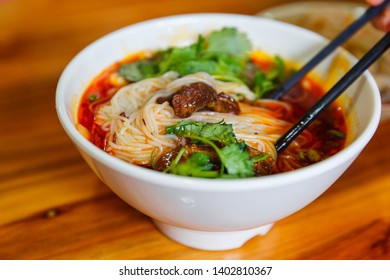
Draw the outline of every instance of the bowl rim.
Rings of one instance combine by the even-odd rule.
[[[379,123],[380,118],[380,108],[381,104],[379,91],[373,78],[367,70],[364,74],[367,82],[372,90],[374,108],[379,110],[374,110],[371,119],[360,136],[355,139],[345,148],[336,154],[322,161],[300,169],[283,173],[251,178],[215,179],[188,177],[162,173],[126,162],[107,153],[97,147],[85,138],[78,132],[73,123],[68,116],[65,104],[65,99],[66,93],[64,89],[70,78],[71,72],[77,61],[97,45],[102,43],[121,33],[131,29],[140,28],[144,25],[163,23],[169,21],[178,21],[191,18],[201,19],[220,17],[231,20],[236,19],[255,21],[263,21],[282,26],[285,28],[301,30],[300,32],[312,33],[309,36],[316,36],[323,40],[327,40],[318,34],[306,29],[286,23],[266,18],[262,18],[257,16],[223,13],[192,13],[161,17],[144,21],[126,26],[107,34],[88,45],[77,54],[68,64],[63,71],[59,79],[56,90],[55,103],[58,118],[65,131],[76,146],[84,151],[94,159],[124,175],[131,176],[145,182],[154,184],[169,188],[190,189],[199,191],[220,192],[238,192],[268,188],[274,188],[278,186],[289,185],[294,182],[302,180],[301,178],[310,178],[315,177],[328,171],[357,156],[373,135]]]

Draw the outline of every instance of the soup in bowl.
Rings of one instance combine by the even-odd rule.
[[[380,97],[376,84],[369,73],[364,74],[353,85],[282,152],[277,153],[274,144],[299,118],[356,60],[342,49],[324,61],[280,100],[271,100],[266,97],[327,42],[321,36],[301,28],[272,20],[249,16],[229,14],[190,14],[151,20],[120,29],[96,41],[79,53],[68,65],[61,76],[56,92],[56,107],[61,124],[85,160],[100,179],[128,204],[151,218],[161,231],[174,240],[191,247],[208,250],[220,250],[237,248],[254,236],[266,233],[275,222],[301,209],[313,201],[335,182],[359,154],[375,132],[380,116]]]

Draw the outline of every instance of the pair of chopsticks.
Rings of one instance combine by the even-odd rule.
[[[276,151],[279,153],[285,149],[316,117],[340,95],[380,57],[390,46],[390,32],[387,32],[378,43],[373,46],[339,81],[320,99],[301,117],[295,125],[291,127],[289,131],[277,140],[275,144]],[[268,98],[275,99],[279,99],[290,89],[295,85],[311,70],[338,47],[342,44],[364,25],[370,21],[383,10],[386,6],[390,4],[390,0],[386,0],[380,5],[371,7],[367,9],[365,13],[343,31],[298,71],[287,80],[282,87],[273,92]]]

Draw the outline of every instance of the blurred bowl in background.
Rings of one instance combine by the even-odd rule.
[[[279,5],[262,11],[256,15],[277,20],[278,20],[299,26],[313,31],[320,34],[329,39],[333,39],[345,28],[357,18],[364,13],[367,7],[366,5],[347,1],[304,1],[287,4]],[[370,71],[373,75],[377,83],[381,93],[382,105],[382,111],[381,120],[390,119],[390,52],[386,52],[379,60],[370,67]],[[367,24],[342,46],[359,59],[383,36],[383,32],[376,29],[370,24]]]

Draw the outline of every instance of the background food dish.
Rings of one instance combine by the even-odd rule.
[[[358,17],[366,10],[367,6],[360,3],[353,3],[345,1],[329,2],[331,1],[299,1],[297,2],[274,6],[264,10],[257,14],[260,16],[280,20],[312,30],[330,39],[334,38],[342,29],[346,27]],[[382,109],[382,119],[386,119],[390,118],[390,52],[386,52],[379,60],[370,67],[370,71],[377,81],[381,94],[383,106]],[[383,32],[377,30],[371,24],[367,24],[345,43],[344,47],[354,55],[359,58],[363,56],[383,35]]]

